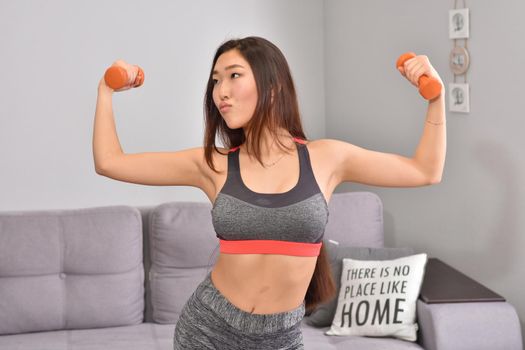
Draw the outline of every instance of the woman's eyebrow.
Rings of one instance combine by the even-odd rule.
[[[234,68],[245,68],[242,65],[238,64],[232,64],[232,65],[225,67],[224,71],[225,70],[228,70]],[[212,74],[218,74],[218,71],[217,70],[213,70]]]

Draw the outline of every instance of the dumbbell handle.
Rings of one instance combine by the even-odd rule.
[[[418,85],[419,91],[422,97],[428,100],[431,100],[437,97],[441,94],[442,88],[441,83],[436,79],[423,74],[419,77],[418,81]],[[416,56],[414,52],[408,52],[401,55],[398,59],[396,63],[397,68],[403,66],[404,62]]]
[[[105,81],[108,86],[113,89],[116,90],[120,89],[124,87],[129,86],[136,88],[142,85],[144,81],[144,72],[140,67],[136,66],[137,72],[134,82],[130,82],[130,78],[126,69],[120,66],[114,65],[107,69],[104,76]]]

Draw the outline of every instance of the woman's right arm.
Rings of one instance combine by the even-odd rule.
[[[112,95],[114,90],[107,86],[102,78],[98,87],[98,92],[94,124],[93,139],[93,154],[96,173],[120,181],[148,185],[184,185],[202,188],[209,185],[203,172],[203,146],[174,152],[150,152],[130,154],[123,153],[117,134],[112,108]]]

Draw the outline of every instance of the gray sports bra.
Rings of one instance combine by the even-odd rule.
[[[212,221],[216,234],[220,242],[220,252],[234,254],[277,254],[307,256],[318,256],[321,247],[325,228],[329,215],[328,205],[315,179],[311,166],[309,154],[304,140],[294,138],[298,151],[300,166],[300,174],[298,183],[289,191],[282,193],[258,193],[251,190],[243,183],[240,173],[239,160],[239,146],[231,149],[228,154],[228,162],[227,179],[216,199],[211,210]]]

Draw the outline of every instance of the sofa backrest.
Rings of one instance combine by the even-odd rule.
[[[128,205],[79,209],[34,211],[0,212],[0,335],[66,329],[95,328],[130,325],[142,323],[144,314],[144,296],[143,239],[140,211]]]
[[[175,323],[185,302],[215,263],[218,253],[218,242],[212,224],[210,203],[175,201],[154,206],[132,207],[123,205],[77,209],[9,212],[0,212],[0,334],[9,334],[66,329],[94,328],[131,325],[143,322]],[[369,192],[333,193],[329,205],[329,216],[324,239],[336,241],[345,246],[383,247],[383,217],[382,204],[378,196]]]
[[[218,255],[218,240],[213,229],[211,217],[211,204],[206,202],[178,202],[165,203],[154,207],[138,207],[142,214],[144,226],[144,260],[146,272],[146,305],[145,318],[146,322],[173,323],[177,321],[183,306],[188,298],[215,263]],[[380,197],[370,192],[333,193],[329,205],[329,217],[325,232],[324,240],[333,240],[345,246],[384,247],[383,220],[383,209]]]

